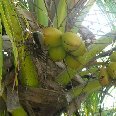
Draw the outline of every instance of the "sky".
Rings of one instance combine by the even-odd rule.
[[[96,36],[96,38],[102,37],[99,35],[105,35],[103,34],[107,33],[111,31],[110,25],[107,20],[104,14],[97,5],[96,3],[95,3],[90,10],[83,22],[82,25],[89,28],[89,30],[93,32]]]

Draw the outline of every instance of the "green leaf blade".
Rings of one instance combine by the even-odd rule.
[[[56,10],[56,16],[54,18],[54,27],[58,28],[60,30],[63,32],[65,31],[66,20],[67,18],[66,19],[67,15],[67,2],[69,1],[65,0],[60,0],[58,6]]]
[[[44,0],[36,0],[34,1],[35,5],[35,11],[37,15],[36,16],[39,24],[43,25],[44,26],[48,26],[48,15],[45,3],[44,4]]]
[[[3,62],[3,57],[2,48],[3,44],[2,37],[2,28],[1,19],[1,15],[0,18],[0,92],[2,88],[1,85],[2,87],[2,74]]]

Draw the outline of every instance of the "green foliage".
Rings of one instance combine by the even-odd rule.
[[[87,93],[88,94],[101,88],[101,86],[98,80],[94,80],[92,81],[86,82],[88,83],[84,85],[86,86],[81,86],[73,88],[69,93],[72,97],[73,98],[74,98],[78,96],[83,93]]]
[[[25,51],[26,48],[25,45],[21,45],[22,46],[18,48],[18,47],[20,44],[19,43],[23,42],[23,43],[25,42],[25,38],[23,36],[23,32],[19,19],[17,15],[18,14],[15,9],[15,6],[8,0],[3,1],[5,0],[1,1],[0,2],[0,7],[1,11],[0,11],[2,15],[2,20],[6,30],[7,35],[10,37],[10,40],[12,44],[14,56],[15,62],[14,60],[15,67],[15,71],[16,75],[15,80],[16,78],[16,84],[18,84],[17,77],[17,72],[19,69],[19,60],[20,62],[20,66],[23,67],[22,73],[23,73],[27,70],[27,66],[28,68],[29,66],[31,71],[25,73],[27,74],[23,77],[27,79],[25,80],[32,78],[30,79],[35,79],[36,81],[36,86],[40,85],[39,84],[37,79],[38,75],[36,71],[36,70],[33,65],[34,65],[32,59],[29,60],[31,61],[24,60],[24,57],[28,54]],[[34,86],[29,84],[28,84],[30,86]],[[22,65],[27,64],[24,66]],[[32,56],[27,56],[30,57]],[[32,74],[34,73],[35,75]],[[35,72],[32,72],[33,71]]]
[[[2,47],[2,42],[3,44],[2,39],[2,28],[1,19],[1,15],[0,17],[0,90],[1,92],[2,80],[2,72],[3,64],[3,60]]]
[[[59,28],[63,33],[65,31],[65,27],[67,18],[67,8],[68,0],[60,0],[57,8],[56,9],[56,14],[54,18],[54,27]],[[70,1],[71,0],[69,0],[69,1]]]
[[[48,19],[48,13],[46,7],[46,2],[45,4],[44,0],[34,0],[34,2],[35,8],[34,6],[35,10],[37,19],[39,24],[46,26],[48,26],[48,21],[49,17]]]
[[[18,108],[13,110],[12,112],[12,116],[27,116],[27,114],[22,107],[20,107]]]
[[[14,16],[17,14],[14,14],[14,11],[13,14],[15,15],[13,16],[12,14],[11,17],[13,18],[10,18],[9,12],[11,12],[12,10],[11,11],[9,4],[8,6],[9,2],[7,1],[2,2],[4,1],[0,1],[0,6],[1,12],[0,10],[2,20],[6,30],[7,35],[10,37],[10,40],[12,44],[14,56],[16,56],[14,58],[14,62],[16,70],[18,69],[18,51],[16,46],[16,42],[15,44],[13,36],[14,33],[12,32],[16,32],[13,29],[14,25],[13,27],[11,26],[15,24],[13,22],[14,19],[16,23],[15,17]],[[6,13],[7,11],[7,15]],[[9,10],[10,8],[10,11]]]
[[[95,91],[97,92],[94,92],[88,95],[86,100],[85,101],[82,105],[81,109],[80,110],[82,111],[88,116],[91,114],[93,115],[96,113],[94,112],[99,112],[99,109],[98,104],[100,103],[99,92],[100,91]]]
[[[37,79],[38,75],[36,71],[36,68],[32,61],[32,58],[30,56],[26,56],[24,59],[24,60],[21,64],[21,70],[20,68],[21,72],[21,76],[20,79],[23,85],[34,87],[39,87],[38,78]]]

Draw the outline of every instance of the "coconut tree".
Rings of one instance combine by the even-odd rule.
[[[89,96],[86,102],[84,107],[87,112],[85,113],[89,115],[89,112],[96,112],[96,105],[103,100],[105,94],[113,84],[115,87],[116,70],[116,62],[115,55],[116,57],[115,37],[116,35],[115,30],[115,26],[113,25],[112,31],[102,36],[97,40],[96,37],[87,27],[82,26],[83,21],[90,9],[93,5],[96,2],[103,11],[109,10],[110,13],[104,13],[108,21],[110,21],[111,17],[115,17],[115,14],[109,14],[114,10],[108,0],[103,3],[102,1],[90,0],[26,0],[22,0],[18,1],[12,0],[1,0],[0,3],[0,104],[2,104],[0,107],[0,115],[3,116],[9,115],[16,116],[60,116],[63,111],[67,115],[79,115],[78,109],[79,110],[82,102]],[[111,44],[110,50],[106,51],[104,49]],[[97,101],[88,106],[89,101]],[[102,58],[106,60],[98,60]],[[92,104],[92,108],[86,108],[91,106]],[[100,91],[103,91],[101,96]]]

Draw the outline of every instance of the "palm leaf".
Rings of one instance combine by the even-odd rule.
[[[26,48],[24,44],[23,43],[25,42],[25,38],[23,36],[23,31],[20,24],[16,11],[14,6],[9,0],[5,0],[4,2],[4,0],[0,2],[1,4],[1,10],[2,8],[1,12],[4,24],[6,31],[10,38],[10,40],[12,44],[14,54],[15,62],[15,67],[16,75],[17,77],[17,72],[19,69],[19,62],[20,60],[20,65],[22,74],[25,74],[21,77],[25,78],[25,82],[22,83],[29,86],[36,86],[40,85],[38,83],[38,78],[37,80],[38,75],[36,71],[36,69],[31,58],[29,57],[32,57],[28,54],[29,55],[27,59],[27,56],[25,61],[24,58],[27,54],[26,51],[24,51]],[[34,81],[33,83],[28,80],[30,80],[29,78],[33,79]],[[3,9],[4,6],[5,12]],[[17,78],[16,76],[15,80]],[[28,67],[28,71],[27,69]],[[21,47],[18,47],[19,46]],[[35,72],[32,72],[33,71]],[[37,83],[34,83],[35,82]]]
[[[80,94],[85,93],[89,94],[101,88],[102,87],[99,82],[98,80],[92,80],[94,81],[89,81],[86,85],[78,86],[80,87],[75,87],[71,90],[69,92],[70,97],[71,95],[71,98],[75,98],[80,95]]]
[[[98,104],[100,103],[99,92],[100,91],[95,91],[97,92],[94,92],[90,94],[89,95],[83,104],[85,108],[88,113],[88,114],[96,112],[98,112],[99,108],[98,110]]]
[[[46,7],[46,2],[45,4],[44,0],[34,0],[35,10],[37,18],[39,24],[46,26],[48,26],[48,15]]]
[[[11,44],[12,42],[13,52],[15,57],[13,58],[15,59],[14,62],[15,66],[16,78],[15,76],[16,82],[18,82],[17,79],[17,74],[18,64],[19,66],[18,61],[18,50],[16,46],[16,43],[13,41],[16,41],[16,38],[13,37],[15,37],[15,33],[20,34],[16,32],[19,30],[16,29],[15,31],[14,27],[15,29],[18,25],[16,22],[18,20],[16,19],[15,21],[15,15],[16,15],[14,11],[13,13],[10,5],[7,5],[10,3],[8,1],[4,1],[4,2],[1,1],[1,6],[0,10],[1,8],[2,20],[3,21],[7,34],[10,38]],[[16,27],[15,26],[14,23],[15,25],[16,23]],[[6,13],[7,11],[7,15]]]
[[[54,27],[58,28],[59,29],[63,32],[65,31],[65,27],[68,13],[67,15],[67,5],[69,1],[65,0],[60,0],[57,8],[56,9],[56,14],[54,18]],[[55,3],[55,5],[56,5],[56,4]]]
[[[3,64],[3,60],[2,47],[2,28],[1,19],[1,15],[0,18],[0,92],[2,88],[1,86],[2,84],[2,70]]]

